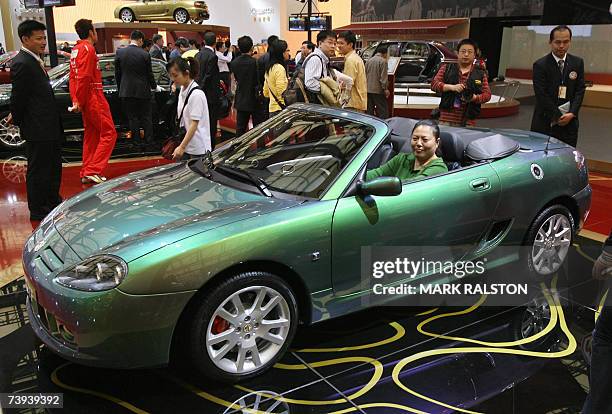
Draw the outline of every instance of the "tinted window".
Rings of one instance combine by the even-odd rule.
[[[103,86],[116,86],[114,67],[114,60],[102,59],[99,62],[102,78],[102,82]]]
[[[408,43],[402,54],[402,58],[424,58],[428,57],[429,53],[429,48],[427,44],[421,43]]]
[[[319,198],[363,145],[374,134],[374,129],[370,126],[346,119],[318,113],[293,110],[287,110],[264,124],[244,135],[232,146],[227,155],[222,152],[215,154],[215,162],[239,168],[264,180],[270,190],[311,198]]]

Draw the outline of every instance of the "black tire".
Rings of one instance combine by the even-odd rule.
[[[131,23],[135,21],[135,16],[133,11],[129,8],[124,8],[120,10],[119,17],[122,22],[127,23]]]
[[[560,215],[564,216],[570,226],[569,243],[570,247],[575,237],[575,228],[574,219],[568,208],[560,204],[556,204],[546,208],[538,214],[529,229],[527,233],[521,254],[527,265],[528,270],[535,280],[545,280],[552,276],[565,261],[568,255],[567,250],[562,258],[561,263],[553,272],[542,268],[534,263],[534,246],[540,230],[547,222],[551,217]]]
[[[190,19],[190,15],[189,15],[188,11],[182,8],[176,9],[173,15],[175,21],[180,24],[185,24],[189,23]],[[180,16],[183,12],[186,14],[186,18],[184,21],[180,21],[178,16]]]
[[[295,334],[298,323],[298,311],[296,299],[289,286],[278,276],[265,272],[247,272],[238,274],[227,279],[216,285],[205,288],[205,293],[201,294],[194,305],[191,320],[185,324],[187,341],[186,345],[190,360],[200,373],[212,380],[230,383],[235,383],[246,380],[261,374],[273,366],[285,353]],[[289,325],[284,341],[269,360],[260,366],[243,373],[230,372],[216,365],[209,353],[207,345],[207,335],[211,326],[215,329],[216,318],[212,320],[219,307],[238,292],[248,289],[254,289],[258,287],[263,287],[271,289],[282,296],[288,306],[289,317]],[[227,323],[224,332],[229,332],[233,330],[240,331],[239,335],[243,335],[242,331],[231,323]],[[238,345],[232,345],[226,355],[233,354],[235,349],[239,350],[241,346],[239,341]],[[257,337],[255,329],[256,324],[246,332],[252,332],[253,342]],[[265,341],[258,337],[259,342],[255,342],[261,345]],[[253,363],[254,361],[252,352],[250,358]],[[246,292],[242,297],[246,294],[248,299],[250,292]],[[254,316],[252,321],[257,322]]]

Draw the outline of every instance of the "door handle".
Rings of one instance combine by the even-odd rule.
[[[470,182],[470,188],[474,191],[485,191],[491,188],[489,179],[485,178],[480,178],[474,180]]]

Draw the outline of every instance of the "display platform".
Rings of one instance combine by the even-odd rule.
[[[226,385],[206,381],[178,358],[168,367],[133,370],[98,369],[71,363],[53,354],[39,343],[29,325],[25,305],[25,282],[20,278],[2,287],[0,294],[0,352],[3,362],[0,368],[0,392],[24,392],[63,393],[63,413],[204,413],[208,414],[249,413],[372,413],[379,414],[412,413],[446,413],[458,410],[476,413],[499,413],[495,400],[512,398],[514,392],[526,392],[522,382],[529,382],[529,394],[539,393],[539,412],[552,412],[563,408],[580,406],[586,395],[578,383],[587,376],[589,336],[593,323],[593,311],[572,303],[550,308],[555,322],[550,324],[550,342],[530,350],[517,346],[516,335],[517,324],[525,312],[523,308],[490,308],[483,297],[470,308],[377,308],[376,312],[366,311],[299,330],[290,353],[264,375],[237,385]],[[570,258],[571,272],[590,272],[593,258],[600,252],[600,243],[581,237],[573,247]],[[515,401],[514,412],[535,412],[529,400]],[[563,395],[548,395],[551,374],[557,386],[563,385]],[[537,342],[535,337],[522,342]]]
[[[394,90],[394,116],[421,119],[425,119],[430,118],[432,110],[437,109],[440,103],[440,97],[435,92],[431,91],[429,84],[396,84]],[[497,118],[511,116],[517,114],[520,109],[520,102],[514,98],[519,85],[515,83],[491,83],[492,97],[489,103],[482,105],[480,118]]]

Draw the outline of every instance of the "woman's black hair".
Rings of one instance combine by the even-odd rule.
[[[173,59],[167,63],[166,68],[168,73],[172,67],[176,66],[179,71],[184,74],[188,74],[191,79],[196,79],[199,75],[199,65],[197,59],[190,57],[185,59],[179,56]]]
[[[418,122],[417,122],[412,131],[411,136],[418,127],[425,126],[429,127],[432,131],[434,136],[434,138],[439,139],[440,137],[440,130],[439,126],[437,122],[433,120],[425,119],[427,120],[422,120]]]
[[[288,46],[286,41],[280,39],[270,44],[268,50],[270,58],[266,66],[266,73],[269,73],[270,69],[276,64],[281,64],[284,68],[285,62],[284,53],[287,49]]]

